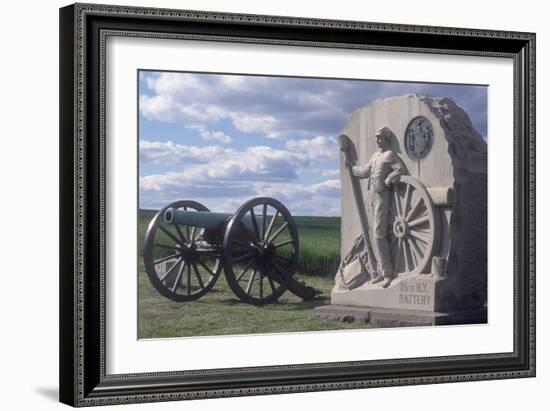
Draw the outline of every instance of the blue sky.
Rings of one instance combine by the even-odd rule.
[[[248,199],[258,196],[269,196],[281,200],[294,215],[340,216],[340,188],[338,168],[338,150],[336,140],[352,112],[380,98],[417,93],[451,98],[469,114],[474,126],[482,136],[487,137],[487,90],[486,86],[329,79],[139,71],[139,130],[140,208],[159,208],[178,199],[191,199],[201,202],[214,211],[233,212]]]

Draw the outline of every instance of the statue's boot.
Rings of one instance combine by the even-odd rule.
[[[384,277],[385,281],[382,285],[383,288],[385,288],[389,287],[392,282],[394,278],[392,277]]]
[[[377,274],[371,281],[372,284],[375,284],[380,282],[384,280],[384,277],[381,275]]]

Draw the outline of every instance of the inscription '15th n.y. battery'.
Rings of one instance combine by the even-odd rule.
[[[412,284],[403,281],[400,285],[399,304],[423,305],[427,305],[431,303],[431,297],[433,296],[429,295],[428,283],[424,282],[417,282]]]

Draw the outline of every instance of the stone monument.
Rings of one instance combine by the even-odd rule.
[[[467,113],[449,98],[420,95],[406,95],[376,101],[352,114],[340,137],[341,161],[340,171],[342,188],[341,261],[331,295],[331,305],[314,309],[322,318],[349,321],[366,321],[383,326],[486,322],[487,276],[487,146],[480,134],[475,130]]]

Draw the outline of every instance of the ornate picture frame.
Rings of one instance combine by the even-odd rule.
[[[75,406],[83,406],[345,389],[528,377],[535,377],[535,33],[529,33],[298,18],[83,4],[76,4],[60,9],[60,395],[60,401]],[[505,59],[513,63],[513,176],[513,239],[513,319],[513,349],[508,352],[497,352],[399,358],[357,359],[350,361],[330,361],[238,367],[210,367],[206,369],[178,369],[154,372],[108,373],[105,359],[109,356],[106,296],[106,284],[108,251],[106,235],[110,222],[106,209],[106,159],[110,154],[107,148],[106,122],[108,118],[105,95],[110,83],[106,66],[106,41],[113,37],[148,39],[185,39],[194,41],[318,48],[332,50],[364,50],[388,53],[419,53],[436,56],[476,56],[492,59]]]

